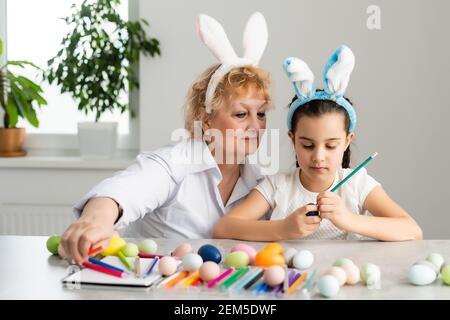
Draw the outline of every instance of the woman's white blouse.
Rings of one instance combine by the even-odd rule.
[[[152,152],[144,152],[137,156],[135,163],[111,177],[102,181],[86,194],[74,207],[75,215],[79,216],[88,200],[95,197],[110,197],[118,203],[121,211],[121,215],[115,226],[123,236],[144,237],[179,238],[211,238],[212,226],[232,208],[238,204],[263,177],[257,165],[246,163],[241,165],[240,176],[226,205],[224,207],[218,187],[222,179],[221,173],[209,149],[205,143],[191,139],[187,139],[175,144],[168,145]]]

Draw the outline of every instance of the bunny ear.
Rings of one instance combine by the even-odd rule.
[[[296,57],[286,58],[283,64],[285,70],[289,78],[293,84],[298,98],[302,99],[311,97],[315,93],[314,80],[314,76],[312,72],[308,66],[305,62],[297,58]]]
[[[350,75],[354,67],[355,63],[355,57],[353,53],[347,46],[343,45],[336,50],[331,56],[328,61],[325,67],[323,75],[323,82],[325,91],[329,94],[337,96],[343,96],[346,90],[350,77]]]
[[[243,43],[244,53],[243,58],[251,61],[254,65],[258,64],[261,58],[267,44],[268,39],[268,35],[267,26],[264,16],[259,12],[254,12],[250,17],[246,25],[243,35]]]
[[[220,23],[211,17],[204,14],[202,14],[197,17],[196,29],[199,36],[202,41],[221,63],[225,64],[229,64],[237,60],[237,56],[223,28]]]

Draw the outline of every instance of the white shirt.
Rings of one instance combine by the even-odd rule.
[[[239,178],[226,205],[224,206],[218,187],[222,179],[221,173],[209,149],[205,143],[191,139],[186,139],[181,142],[163,147],[152,152],[144,152],[137,156],[136,162],[124,170],[94,186],[74,207],[75,214],[79,216],[88,200],[94,197],[109,197],[113,199],[119,204],[122,214],[115,227],[123,236],[142,237],[183,238],[211,238],[212,227],[217,221],[247,196],[250,191],[263,177],[258,167],[247,162],[241,165]]]
[[[299,176],[299,167],[297,169],[289,173],[278,174],[273,176],[267,176],[255,189],[261,193],[270,205],[273,211],[271,217],[272,220],[284,219],[296,209],[310,203],[316,203],[318,193],[312,192],[306,189],[301,183]],[[366,169],[362,168],[339,188],[336,192],[344,202],[346,206],[352,213],[357,214],[364,215],[368,214],[364,207],[364,201],[372,189],[380,184],[367,174]],[[302,239],[319,239],[323,240],[336,239],[361,239],[362,237],[354,234],[350,234],[339,229],[328,219],[323,219],[318,230],[312,234]],[[336,177],[332,185],[328,190],[329,191],[349,174],[353,170],[340,168],[336,172]]]

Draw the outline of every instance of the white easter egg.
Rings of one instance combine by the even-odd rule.
[[[444,258],[438,253],[432,253],[425,259],[428,261],[432,263],[436,266],[438,270],[440,270],[445,261],[444,262]]]
[[[434,264],[426,260],[420,260],[415,263],[415,265],[421,264],[419,265],[424,265],[430,268],[435,272],[438,277],[440,270],[440,269]]]
[[[359,282],[360,278],[360,272],[358,267],[353,263],[345,263],[340,267],[345,271],[347,278],[346,283],[352,285],[353,285]]]
[[[138,246],[139,248],[139,252],[147,254],[152,254],[156,253],[158,248],[157,244],[154,240],[150,239],[145,239],[140,242]]]
[[[365,285],[371,287],[371,286],[375,286],[377,284],[381,281],[381,273],[380,268],[376,265],[372,263],[365,263],[361,268],[360,272],[361,278]]]
[[[300,269],[307,269],[312,266],[314,259],[313,254],[308,250],[302,250],[300,251],[294,255],[292,263],[295,268]]]
[[[428,285],[435,281],[436,277],[436,273],[433,269],[426,265],[420,264],[416,264],[412,266],[411,266],[408,272],[408,279],[410,283],[416,285],[420,286],[424,285]]]
[[[334,266],[342,267],[345,264],[349,263],[353,263],[353,261],[347,258],[340,258],[336,260],[333,265]]]
[[[195,253],[189,253],[185,255],[183,259],[183,269],[191,272],[197,271],[203,263],[203,260],[200,255],[199,255]]]
[[[334,276],[330,275],[325,275],[320,278],[318,282],[317,287],[321,295],[325,296],[326,297],[332,297],[336,295],[339,291],[340,286],[339,285],[338,281]]]
[[[289,248],[283,252],[283,256],[286,263],[289,267],[292,267],[293,265],[293,258],[297,253],[298,251],[294,248]]]
[[[333,266],[332,265],[325,273],[325,275],[331,275],[335,277],[338,280],[339,286],[343,286],[346,282],[347,278],[346,272],[341,267]]]

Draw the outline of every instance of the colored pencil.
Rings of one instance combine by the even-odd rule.
[[[340,182],[333,188],[332,187],[331,192],[335,192],[338,189],[349,179],[369,162],[376,157],[378,153],[376,151],[374,154],[370,156],[362,163],[356,168]]]
[[[150,275],[152,271],[157,263],[159,259],[157,256],[156,258],[154,258],[147,271],[145,272],[144,277],[144,278]]]
[[[262,274],[263,272],[263,270],[258,268],[256,269],[252,271],[254,272],[250,272],[247,277],[243,279],[240,283],[236,284],[235,289],[237,291],[238,291],[242,289],[250,282],[256,277],[259,275],[257,274]]]
[[[376,151],[374,154],[370,156],[362,163],[357,167],[348,175],[334,187],[331,190],[331,192],[335,192],[336,191],[348,180],[369,162],[376,157],[378,153]],[[317,211],[313,211],[306,213],[306,216],[319,216],[319,212]]]
[[[98,248],[91,249],[89,250],[88,255],[91,257],[96,255],[102,251],[103,251],[103,248],[101,247],[96,247]]]
[[[98,259],[91,257],[89,259],[88,257],[88,262],[90,262],[90,263],[105,267],[119,272],[123,272],[128,273],[123,269],[119,268],[112,265],[104,262]]]
[[[196,280],[192,282],[191,286],[196,286],[202,282],[202,280],[199,276],[197,280],[196,278]]]
[[[220,285],[221,288],[226,289],[228,288],[234,283],[247,273],[250,269],[249,267],[244,267],[246,268],[242,268],[237,271],[222,283]]]
[[[307,279],[307,280],[302,290],[305,292],[307,292],[311,288],[314,281],[315,273],[316,275],[316,270],[313,270],[313,271],[309,276]]]
[[[304,272],[296,281],[288,288],[287,293],[290,294],[294,291],[301,282],[306,278],[307,274],[307,272]]]
[[[243,288],[246,290],[247,290],[254,285],[262,276],[263,278],[264,270],[262,269],[257,273],[254,278],[249,281],[249,282],[245,284]]]
[[[234,271],[234,268],[230,267],[232,268],[228,268],[227,270],[217,277],[209,282],[207,286],[208,288],[212,288],[220,281],[225,278],[229,275]]]
[[[142,253],[138,253],[138,256],[141,258],[162,258],[168,256],[166,257],[171,257],[177,260],[180,260],[181,258],[176,256],[172,256],[157,254],[150,254]]]
[[[126,267],[129,270],[134,272],[134,268],[128,260],[126,256],[120,251],[117,254],[117,255],[122,262]]]
[[[192,285],[193,282],[200,278],[199,273],[197,270],[196,272],[195,272],[191,275],[184,281],[183,282],[181,285],[183,286],[187,286]]]
[[[115,270],[114,270],[98,265],[88,262],[83,262],[83,264],[82,265],[87,268],[100,272],[113,276],[120,278],[124,278],[127,277],[127,274],[123,272],[119,272]]]
[[[167,288],[171,287],[175,285],[179,282],[184,279],[189,275],[189,271],[182,271],[176,276],[170,280],[166,283],[165,283],[164,287]]]

